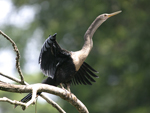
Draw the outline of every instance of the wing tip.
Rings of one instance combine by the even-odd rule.
[[[57,33],[56,33],[52,36],[55,37],[56,37]]]

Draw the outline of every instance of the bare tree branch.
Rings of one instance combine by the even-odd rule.
[[[0,30],[0,34],[2,34],[5,38],[11,42],[15,52],[16,52],[16,67],[20,76],[21,80],[17,78],[6,75],[2,73],[0,73],[1,76],[2,74],[2,76],[7,78],[20,84],[24,85],[24,84],[28,85],[28,83],[24,81],[24,78],[20,68],[19,57],[20,59],[20,54],[18,49],[16,45],[13,40]],[[48,98],[43,94],[39,95],[42,96],[43,99],[47,99],[45,100],[49,102],[48,103],[52,104],[52,106],[56,108],[60,113],[65,113],[61,107],[56,103]],[[8,98],[7,101],[8,102],[10,102]],[[2,98],[5,99],[7,98]]]
[[[58,104],[46,96],[47,95],[41,94],[40,96],[44,99],[55,108],[61,113],[66,113]],[[7,78],[11,80],[21,84],[21,81],[18,79],[17,78],[6,75],[0,72],[0,76],[1,74],[2,76]],[[12,103],[7,99],[8,101],[6,102]],[[26,86],[27,85],[29,84],[25,82]],[[7,98],[4,99],[2,100],[5,100]],[[22,85],[23,85],[23,84],[22,83]],[[13,102],[14,102],[14,101],[13,100]]]
[[[22,83],[20,79],[10,76],[4,74],[0,72],[0,75],[9,79],[23,85],[26,84],[27,85],[29,83],[24,82],[26,83]]]
[[[36,97],[36,93],[39,92],[45,92],[57,95],[58,96],[59,96],[65,100],[66,100],[71,104],[81,113],[89,113],[87,109],[83,103],[78,99],[77,100],[76,96],[67,91],[57,87],[44,84],[40,84],[26,85],[16,85],[5,83],[0,81],[0,90],[11,92],[22,93],[28,93],[32,91],[32,95],[33,95],[31,100],[25,104],[24,109],[26,109],[29,105],[34,103]],[[16,105],[20,105],[21,104],[15,103]],[[21,106],[23,106],[22,104]]]
[[[11,104],[17,104],[23,106],[25,106],[25,103],[20,102],[15,100],[11,100],[6,97],[2,97],[4,98],[0,98],[0,102],[9,102]]]
[[[21,79],[21,80],[17,78],[13,77],[11,77],[2,73],[0,73],[0,75],[18,83],[23,85],[16,85],[10,84],[0,81],[0,90],[11,92],[24,93],[32,92],[32,96],[31,100],[26,103],[20,102],[15,100],[11,100],[6,97],[0,98],[0,102],[9,102],[11,104],[18,105],[22,106],[22,109],[25,110],[29,105],[34,104],[37,96],[37,92],[45,92],[53,94],[59,96],[65,100],[66,100],[70,103],[81,113],[89,113],[87,109],[83,103],[79,100],[76,97],[76,96],[66,90],[61,89],[57,87],[43,84],[39,84],[27,85],[29,84],[25,82],[24,79],[22,72],[20,68],[20,64],[19,60],[20,58],[20,54],[18,49],[14,41],[4,33],[0,30],[0,34],[2,34],[5,38],[11,42],[15,52],[16,52],[16,67],[18,71],[19,75]],[[59,105],[44,95],[42,93],[40,96],[44,99],[50,104],[54,107],[61,113],[66,113]]]
[[[16,53],[16,67],[20,76],[21,80],[21,83],[24,84],[26,84],[24,82],[24,78],[22,72],[20,68],[20,64],[19,60],[20,58],[20,54],[18,49],[14,41],[8,36],[0,30],[0,34],[1,34],[9,41],[11,41],[9,42],[13,44],[12,45],[14,49],[14,50]]]
[[[41,94],[40,96],[44,99],[55,108],[61,113],[66,113],[59,105],[49,98],[45,95]]]

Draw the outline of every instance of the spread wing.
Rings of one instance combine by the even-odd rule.
[[[70,56],[70,53],[60,48],[60,47],[56,41],[56,33],[52,36],[50,35],[46,40],[43,45],[41,49],[40,55],[39,57],[39,61],[40,67],[44,75],[45,75],[52,78],[53,79],[57,68],[60,64],[64,62],[66,58],[66,56]]]
[[[94,72],[97,73],[99,73],[95,70],[89,65],[85,62],[84,62],[73,78],[71,82],[71,83],[76,85],[77,84],[81,84],[88,85],[86,84],[92,85],[91,81],[92,82],[94,82],[96,81],[92,78],[94,77],[98,78],[98,76],[94,74]]]

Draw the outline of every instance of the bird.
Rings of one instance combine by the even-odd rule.
[[[93,46],[93,42],[92,38],[95,32],[102,23],[106,21],[109,17],[111,17],[120,13],[122,11],[116,11],[118,12],[111,13],[109,14],[105,13],[98,16],[92,23],[87,30],[84,36],[84,44],[82,48],[78,51],[72,52],[74,51],[68,51],[60,47],[56,40],[56,37],[57,33],[56,33],[53,35],[49,35],[49,36],[45,41],[41,49],[40,55],[39,56],[39,60],[40,68],[45,76],[47,76],[47,78],[41,82],[44,84],[46,84],[56,86],[60,85],[62,88],[68,90],[70,93],[70,85],[72,84],[76,85],[81,84],[87,85],[91,85],[93,84],[91,83],[96,81],[92,78],[94,77],[98,78],[98,76],[94,73],[97,73],[97,71],[90,66],[90,65],[85,62],[85,60],[89,54]],[[22,99],[21,102],[28,102],[32,97],[32,93],[30,93]],[[43,92],[38,92],[37,95],[39,95]]]

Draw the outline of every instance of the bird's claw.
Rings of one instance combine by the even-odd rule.
[[[71,98],[75,103],[77,100],[76,96],[72,93],[71,92],[70,87],[71,86],[67,85],[67,89],[66,90],[60,82],[61,89],[62,88],[64,91],[65,89],[65,98]]]
[[[73,100],[72,101],[76,102],[77,100],[76,96],[72,93],[66,89],[65,90],[65,98],[69,98]]]

